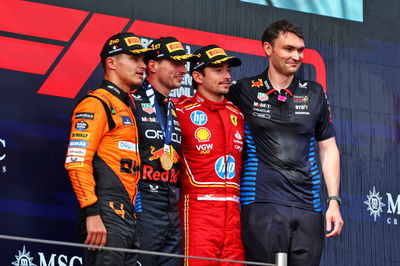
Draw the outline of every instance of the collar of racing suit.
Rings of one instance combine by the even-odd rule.
[[[224,109],[226,106],[227,101],[225,97],[224,100],[220,102],[215,102],[211,101],[204,97],[201,93],[197,92],[196,93],[194,96],[197,102],[198,102],[207,107],[211,110],[214,111],[222,109]]]
[[[268,76],[268,67],[261,75],[264,79],[264,85],[267,91],[267,95],[274,93],[279,94],[279,92],[273,88],[272,84],[269,79]],[[290,85],[285,89],[283,89],[288,95],[293,96],[294,92],[297,87],[298,83],[298,79],[295,75]]]
[[[129,95],[113,83],[107,80],[103,80],[101,85],[100,88],[102,88],[106,90],[113,95],[118,98],[128,106],[129,106]]]

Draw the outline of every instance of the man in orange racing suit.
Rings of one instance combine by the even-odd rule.
[[[192,75],[194,87],[198,92],[191,98],[182,97],[177,105],[177,113],[182,132],[182,144],[181,148],[182,158],[180,209],[184,235],[184,254],[186,255],[235,260],[244,260],[244,253],[240,231],[239,188],[242,150],[243,146],[243,130],[244,124],[243,115],[233,103],[226,100],[224,95],[228,93],[231,77],[229,68],[238,66],[242,63],[238,58],[226,55],[225,51],[216,45],[211,45],[198,49],[194,54],[198,56],[197,60],[191,63],[190,71]],[[205,260],[193,259],[185,259],[185,265],[238,265],[238,264],[214,262]]]
[[[136,233],[136,222],[134,216],[134,203],[137,192],[136,187],[139,177],[140,157],[138,151],[138,136],[135,119],[130,109],[128,91],[134,86],[141,85],[144,72],[146,67],[144,63],[144,54],[150,49],[144,49],[138,37],[130,33],[119,33],[109,38],[104,45],[100,55],[105,73],[104,80],[99,89],[90,92],[76,107],[73,113],[70,140],[65,165],[80,205],[80,233],[84,244],[123,248],[138,248]],[[137,255],[133,254],[106,250],[98,250],[94,248],[85,252],[85,265],[136,265]]]

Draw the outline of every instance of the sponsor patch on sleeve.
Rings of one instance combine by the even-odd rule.
[[[80,130],[85,130],[89,127],[88,123],[82,120],[78,122],[75,125],[75,129]]]
[[[92,120],[94,119],[94,115],[96,114],[87,112],[82,112],[80,113],[76,113],[75,118],[76,119],[83,119]]]
[[[67,155],[70,156],[80,156],[84,157],[86,155],[86,151],[88,150],[81,148],[68,148]]]
[[[70,163],[66,164],[66,169],[74,168],[83,167],[84,167],[84,163],[82,162],[72,162],[74,163]]]
[[[90,133],[80,132],[72,132],[71,135],[71,139],[77,139],[88,140],[90,137]]]
[[[73,156],[68,156],[66,159],[65,163],[69,163],[80,162],[84,162],[85,158],[81,157]]]

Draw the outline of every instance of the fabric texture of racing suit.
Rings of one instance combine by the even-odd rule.
[[[101,88],[91,92],[77,105],[73,112],[69,145],[65,165],[81,208],[80,213],[80,229],[82,240],[86,239],[86,216],[100,215],[107,231],[107,237],[106,246],[137,249],[138,245],[136,233],[136,222],[134,216],[134,204],[137,191],[136,185],[139,179],[139,173],[140,157],[138,151],[138,136],[135,119],[129,107],[129,95],[109,81],[103,81]],[[136,265],[137,254],[101,250],[103,251],[87,251],[85,265]]]
[[[230,88],[228,98],[234,102],[244,114],[245,120],[245,132],[244,167],[241,178],[242,228],[243,239],[247,259],[268,262],[274,262],[272,253],[286,252],[293,261],[290,265],[318,265],[322,251],[323,242],[322,209],[320,196],[321,174],[318,163],[315,141],[322,141],[335,136],[328,102],[322,87],[317,82],[301,80],[296,77],[287,89],[283,89],[280,93],[274,89],[269,81],[265,70],[261,75],[240,80]],[[281,235],[296,236],[297,240],[291,243],[286,241],[278,242],[285,237],[276,236],[276,242],[259,231],[262,225],[266,228],[266,223],[274,213],[286,218],[301,211],[290,209],[293,208],[302,209],[302,216],[308,215],[310,221],[293,216],[293,223],[299,225],[298,230],[293,227],[287,232],[279,231]],[[266,260],[267,253],[259,242],[274,249]],[[297,258],[299,262],[306,256],[312,257],[308,262],[296,263]],[[269,207],[262,207],[265,203],[276,205]],[[265,211],[270,210],[281,207],[278,212]],[[252,213],[258,213],[257,220]],[[308,248],[312,252],[305,252]],[[291,207],[285,210],[287,206]]]
[[[243,128],[243,116],[237,107],[227,100],[218,103],[207,100],[198,92],[191,98],[181,97],[177,105],[177,113],[182,132],[182,157],[180,206],[184,237],[184,254],[187,255],[236,260],[244,260],[244,252],[240,232],[240,208],[239,204],[241,160],[244,137]],[[232,265],[232,263],[225,263],[194,259],[185,259],[185,265]]]
[[[131,98],[134,102],[133,111],[137,121],[139,136],[139,145],[141,160],[141,176],[138,187],[139,191],[138,197],[136,201],[137,226],[140,245],[143,250],[181,254],[181,246],[182,238],[179,214],[177,187],[177,183],[179,171],[179,156],[181,141],[181,134],[179,125],[175,111],[175,106],[172,110],[173,123],[172,132],[172,140],[171,144],[173,148],[172,155],[173,165],[170,170],[164,170],[161,165],[160,158],[163,152],[164,142],[164,137],[155,112],[156,111],[151,105],[144,88],[131,92]],[[138,260],[143,266],[162,265],[181,265],[181,259],[172,257],[145,255],[140,254]],[[161,111],[162,117],[165,123],[167,115],[167,105],[168,97],[164,96],[154,89],[155,96]]]

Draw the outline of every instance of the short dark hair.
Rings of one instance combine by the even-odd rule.
[[[299,37],[299,38],[304,39],[302,33],[302,28],[286,20],[281,20],[273,23],[266,28],[263,34],[261,40],[263,45],[266,41],[272,45],[273,45],[274,41],[278,38],[280,33],[285,33],[289,32],[293,33]]]
[[[196,90],[198,89],[198,85],[196,81],[195,81],[193,77],[192,78],[192,87],[195,91]],[[203,69],[197,70],[195,71],[201,73],[204,77],[205,75],[204,67]]]

